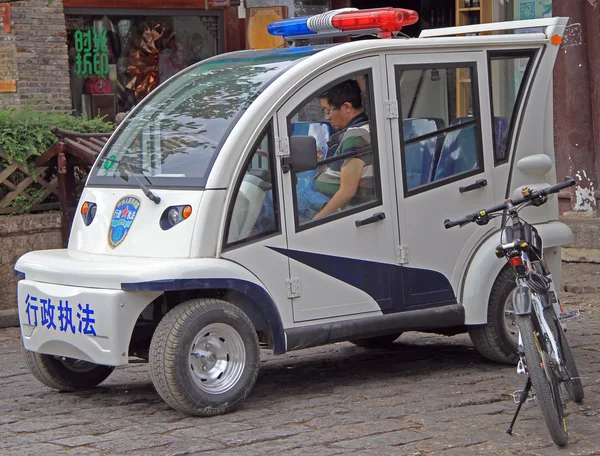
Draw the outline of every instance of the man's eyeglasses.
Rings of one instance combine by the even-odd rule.
[[[336,110],[340,108],[339,107],[335,107],[333,108],[328,110],[324,109],[322,109],[324,116],[330,116],[331,113]]]

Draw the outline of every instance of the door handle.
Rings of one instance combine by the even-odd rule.
[[[460,193],[462,193],[474,190],[483,187],[487,185],[487,180],[485,179],[480,179],[482,180],[477,180],[475,183],[465,186],[459,188]]]
[[[374,214],[370,217],[360,220],[356,220],[355,223],[356,227],[364,226],[365,225],[380,221],[385,219],[386,218],[385,213],[381,212],[379,212]]]

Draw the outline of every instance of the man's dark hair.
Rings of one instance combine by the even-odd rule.
[[[337,108],[341,107],[345,102],[349,102],[356,109],[362,109],[362,101],[361,90],[356,80],[348,79],[334,86],[319,96],[319,98],[327,100],[328,104]]]

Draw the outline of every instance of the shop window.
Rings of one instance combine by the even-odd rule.
[[[370,73],[344,77],[329,85],[320,89],[295,110],[289,121],[290,128],[289,136],[300,135],[313,135],[317,142],[317,150],[318,166],[317,170],[300,173],[294,176],[293,182],[295,187],[295,212],[299,226],[307,227],[311,224],[335,219],[355,213],[381,203],[378,164],[373,130],[374,120],[369,114],[370,98]]]
[[[473,66],[451,67],[404,69],[397,71],[397,92],[402,112],[400,125],[403,136],[403,148],[402,161],[405,188],[408,193],[420,191],[430,185],[439,185],[480,172],[483,168],[482,156],[478,140],[479,130],[478,104],[474,101],[475,74]]]
[[[273,165],[274,161],[271,130],[270,126],[261,136],[251,155],[250,161],[246,167],[241,179],[237,186],[235,200],[228,224],[227,244],[232,245],[257,239],[273,233],[279,232],[279,217],[277,209],[277,198]]]
[[[512,135],[514,121],[525,82],[529,73],[533,55],[533,51],[518,51],[509,53],[493,52],[489,56],[492,97],[494,159],[495,165],[506,163],[508,159],[508,140]]]
[[[115,122],[116,113],[127,112],[157,86],[179,71],[199,61],[218,54],[221,49],[218,37],[219,15],[192,15],[130,16],[112,15],[66,15],[68,52],[73,106],[75,113],[86,118],[103,117]]]

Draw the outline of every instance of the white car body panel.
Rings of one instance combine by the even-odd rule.
[[[161,203],[151,202],[134,179],[120,186],[89,185],[83,191],[74,219],[68,249],[31,252],[20,258],[14,268],[20,277],[18,304],[25,347],[29,350],[110,365],[126,364],[131,334],[144,309],[167,292],[198,293],[217,290],[264,319],[275,353],[336,340],[348,340],[364,324],[362,335],[376,335],[377,329],[391,323],[402,329],[424,329],[486,323],[488,300],[493,281],[505,263],[492,254],[500,224],[496,219],[488,225],[443,230],[443,218],[459,217],[512,195],[525,185],[536,188],[556,182],[550,105],[552,68],[559,48],[548,43],[553,34],[563,35],[567,18],[548,19],[425,31],[422,38],[351,42],[328,48],[300,60],[269,83],[245,109],[226,133],[203,188],[151,188]],[[292,174],[284,172],[281,161],[288,139],[288,119],[296,106],[315,90],[356,71],[370,71],[374,81],[372,105],[380,164],[381,197],[378,206],[304,230],[296,226]],[[478,68],[479,128],[484,155],[481,174],[456,180],[421,193],[405,194],[400,156],[403,147],[397,118],[385,110],[396,97],[395,70],[405,65],[450,64],[469,63]],[[524,87],[527,97],[514,115],[519,127],[513,130],[506,163],[494,163],[488,73],[487,51],[535,50],[535,74]],[[228,242],[228,225],[240,186],[261,203],[266,196],[241,180],[255,144],[269,127],[274,144],[273,189],[278,198],[276,231],[243,243]],[[522,214],[540,230],[555,278],[560,278],[560,245],[571,241],[569,228],[558,222],[557,198],[540,208],[529,208]],[[56,330],[50,322],[50,310],[59,313],[50,303],[70,301],[72,309],[93,305],[95,334]],[[108,242],[116,204],[129,194],[140,201],[138,214],[117,247]],[[159,221],[170,207],[191,205],[191,217],[168,229],[161,228]],[[545,33],[467,36],[448,36],[453,34],[545,27]],[[83,202],[95,203],[99,209],[93,222],[87,227],[80,213]],[[473,193],[459,193],[459,188],[484,176],[490,185]],[[444,285],[443,298],[430,297],[441,290],[407,290],[426,286],[430,276]],[[45,310],[32,322],[32,297],[44,299]],[[386,217],[376,224],[360,226],[354,223],[383,211]],[[404,300],[418,295],[425,300],[404,308]],[[358,283],[363,275],[373,282],[362,287]],[[373,278],[382,272],[386,279],[380,283]],[[353,281],[343,278],[353,267]],[[253,225],[240,227],[246,235]],[[430,328],[421,322],[432,320]],[[127,118],[136,115],[139,105]],[[451,324],[443,321],[450,314]]]

